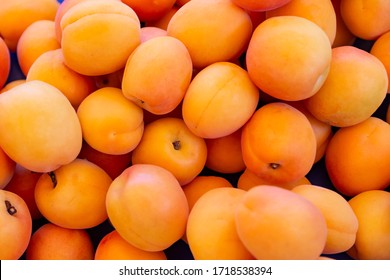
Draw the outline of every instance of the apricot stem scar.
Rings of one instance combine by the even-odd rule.
[[[5,200],[5,204],[7,211],[10,215],[13,215],[17,213],[17,211],[15,207],[9,202],[11,201]]]
[[[175,150],[180,150],[181,146],[181,144],[179,140],[177,140],[173,142],[172,143]]]
[[[270,163],[269,166],[273,169],[275,170],[276,169],[281,165],[277,163]]]
[[[50,176],[50,177],[53,184],[53,188],[55,188],[57,184],[57,180],[54,172],[52,171],[47,174]]]

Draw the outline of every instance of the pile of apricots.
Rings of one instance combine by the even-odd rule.
[[[390,1],[369,0],[78,0],[0,0],[0,259],[43,259],[104,260],[112,259],[163,260],[172,259],[223,260],[283,259],[320,260],[354,259],[359,260],[390,259]]]

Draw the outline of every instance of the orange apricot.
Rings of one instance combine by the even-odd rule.
[[[367,119],[376,111],[386,97],[388,85],[388,79],[385,67],[378,58],[368,52],[353,46],[342,46],[332,49],[332,60],[329,73],[323,85],[315,95],[305,100],[305,105],[312,115],[319,120],[333,126],[342,127],[354,125]]]
[[[383,190],[371,190],[362,192],[349,200],[349,203],[358,219],[359,225],[354,246],[349,250],[347,252],[352,258],[360,260],[390,260],[390,217],[388,214],[390,211],[390,193]]]
[[[7,83],[7,80],[9,76],[11,68],[11,61],[10,52],[7,45],[6,44],[2,37],[0,37],[0,90],[2,90],[4,85]]]
[[[182,111],[182,116],[184,121],[190,130],[195,134],[204,138],[217,138],[226,136],[240,129],[249,119],[256,109],[260,96],[258,89],[253,83],[245,70],[236,64],[229,62],[216,62],[204,68],[193,78],[185,95],[183,100]]]
[[[348,29],[357,37],[367,40],[374,40],[384,33],[390,30],[390,19],[388,16],[390,12],[390,2],[385,0],[341,0],[340,5],[340,10],[342,18]]]
[[[178,11],[179,7],[180,6],[174,5],[163,15],[157,19],[155,20],[146,21],[145,23],[145,27],[156,27],[162,29],[166,31],[167,29],[167,27],[173,15]]]
[[[54,20],[59,4],[57,0],[37,0],[33,1],[25,0],[2,0],[0,3],[0,18],[2,19],[0,23],[0,32],[1,36],[4,40],[11,51],[16,51],[19,38],[28,26],[38,20]]]
[[[192,61],[187,49],[183,43],[177,39],[170,36],[158,36],[140,44],[133,52],[128,59],[125,66],[122,83],[122,88],[124,96],[131,100],[144,109],[158,115],[165,114],[173,110],[179,105],[183,98],[191,81],[192,75]]]
[[[134,150],[141,140],[144,131],[143,112],[141,108],[125,97],[120,89],[112,87],[106,87],[97,90],[85,98],[81,103],[77,110],[77,114],[82,128],[84,140],[93,148],[103,153],[111,154],[115,155],[126,154]]]
[[[261,90],[274,97],[282,100],[291,101],[295,101],[305,99],[315,94],[323,84],[328,74],[332,55],[330,42],[324,31],[318,25],[307,19],[296,16],[275,16],[267,19],[257,26],[252,36],[247,50],[246,63],[249,75],[253,81]]]
[[[18,195],[12,192],[0,189],[0,201],[2,205],[0,215],[0,260],[16,260],[20,258],[27,248],[30,241],[30,237],[32,232],[32,219],[28,207],[23,199]]]
[[[300,185],[293,188],[292,192],[299,194],[313,203],[321,212],[326,220],[327,228],[327,240],[322,254],[335,254],[344,252],[350,249],[354,245],[359,224],[356,216],[347,200],[341,195],[335,191],[330,189],[315,185]]]
[[[386,70],[388,79],[390,81],[390,56],[389,52],[390,46],[390,28],[389,31],[383,34],[375,40],[370,50],[370,53],[379,59],[383,64]],[[390,82],[388,84],[387,92],[390,93]]]
[[[137,14],[141,22],[149,21],[153,20],[157,20],[164,16],[174,5],[176,0],[163,0],[159,1],[149,0],[122,0],[122,2],[126,4],[132,8]]]
[[[58,49],[61,47],[59,43],[56,38],[54,24],[54,20],[38,20],[27,27],[21,35],[18,42],[16,51],[17,59],[18,63],[23,74],[27,76],[30,68],[33,63],[39,56],[47,51],[52,50]]]
[[[275,186],[263,185],[252,188],[245,193],[235,209],[235,220],[238,236],[245,246],[253,255],[257,259],[316,259],[320,257],[326,243],[327,233],[327,227],[325,219],[319,208],[302,196],[291,191]]]
[[[209,139],[205,139],[207,147],[207,158],[205,166],[210,169],[217,172],[224,173],[235,173],[243,171],[245,168],[245,164],[242,158],[241,141],[241,128],[231,134],[217,138]]]
[[[26,252],[26,259],[29,260],[92,260],[94,255],[94,249],[92,240],[87,231],[83,229],[70,229],[61,227],[51,223],[46,223],[41,226],[32,234],[30,242]]]
[[[28,207],[32,220],[37,220],[43,217],[39,210],[36,204],[34,194],[36,184],[38,180],[42,173],[34,172],[27,169],[18,164],[15,167],[14,174],[9,182],[4,189],[5,190],[10,191],[20,196],[25,202]]]
[[[119,1],[105,0],[98,0],[94,1],[83,1],[75,5],[65,12],[60,23],[62,32],[61,43],[66,65],[75,71],[81,74],[93,76],[108,74],[116,71],[124,67],[127,59],[132,52],[140,43],[140,22],[135,12],[127,5]]]
[[[162,167],[170,171],[175,177],[181,185],[185,185],[194,179],[204,168],[207,157],[207,147],[204,139],[192,133],[185,124],[183,120],[179,118],[165,117],[156,120],[146,125],[144,131],[141,141],[132,153],[132,164],[154,164]]]
[[[105,235],[99,242],[96,249],[94,257],[95,260],[166,260],[167,258],[164,251],[154,251],[156,252],[145,251],[133,246],[119,235],[119,234],[115,229]]]
[[[5,85],[0,91],[0,94],[16,86],[25,82],[27,80],[23,79],[19,79],[11,81],[6,84]]]
[[[145,26],[141,28],[141,41],[142,43],[151,39],[155,37],[162,36],[166,36],[167,34],[166,30],[162,29],[158,27],[150,26]]]
[[[113,87],[121,89],[123,76],[124,68],[120,69],[120,70],[107,74],[95,76],[91,77],[95,80],[95,82],[97,89],[99,89],[105,87]]]
[[[63,54],[61,49],[56,49],[54,50],[48,50],[37,58],[32,64],[26,77],[26,81],[40,80],[53,86],[60,90],[66,97],[74,108],[77,109],[81,102],[91,93],[96,89],[95,80],[91,77],[77,73],[66,65]]]
[[[241,7],[246,10],[251,11],[263,11],[272,10],[280,7],[287,4],[288,3],[293,0],[268,0],[264,1],[248,0],[232,0],[233,3]]]
[[[166,169],[152,164],[134,164],[125,170],[122,174],[115,178],[110,186],[106,196],[106,205],[109,219],[112,225],[125,240],[137,248],[143,250],[152,252],[165,250],[182,237],[185,231],[189,211],[186,197],[178,181],[173,174]]]
[[[390,138],[390,124],[376,117],[371,117],[366,120],[353,126],[340,128],[333,136],[328,145],[325,156],[326,170],[335,188],[341,193],[351,197],[364,191],[384,189],[388,187],[390,183],[390,173],[388,172],[390,164],[390,148],[389,144]]]
[[[255,174],[272,184],[283,184],[296,181],[307,175],[314,163],[316,152],[316,138],[310,122],[304,114],[292,106],[282,102],[275,102],[264,105],[257,110],[249,121],[243,127],[241,139],[242,155],[247,168]]]
[[[104,222],[107,218],[107,214],[105,204],[105,199],[107,191],[112,181],[111,177],[101,168],[95,164],[84,159],[75,159],[74,161],[55,170],[41,175],[36,184],[34,195],[39,210],[44,217],[52,223],[62,227],[73,229],[85,229],[94,227]]]
[[[335,11],[333,6],[330,0],[293,0],[280,7],[266,12],[266,17],[268,18],[278,16],[296,16],[301,17],[307,19],[311,21],[320,27],[326,34],[331,44],[333,44],[335,38],[337,27],[337,20]]]
[[[224,187],[210,190],[199,198],[193,207],[189,215],[186,232],[189,246],[194,259],[199,260],[230,260],[236,260],[241,259],[246,260],[254,258],[244,245],[237,234],[235,220],[235,210],[245,193],[245,191],[234,188]]]
[[[336,32],[332,47],[339,47],[345,45],[352,45],[355,41],[357,38],[348,28],[345,23],[342,17],[341,12],[340,6],[342,0],[331,0],[336,16]]]
[[[188,49],[191,56],[194,67],[200,69],[215,62],[224,61],[228,61],[238,57],[244,52],[252,34],[252,24],[251,19],[245,10],[232,3],[230,0],[216,0],[212,1],[206,0],[198,0],[196,1],[191,1],[181,7],[172,17],[167,27],[167,33],[183,42]]]
[[[15,171],[16,163],[5,153],[1,147],[0,148],[0,189],[4,189],[4,188],[10,181],[14,175]]]
[[[0,95],[0,133],[2,136],[0,139],[0,145],[10,158],[27,169],[38,172],[48,172],[72,161],[76,158],[81,149],[82,143],[82,134],[80,122],[74,109],[63,93],[53,86],[41,81],[36,80],[27,82],[17,86],[5,92]]]

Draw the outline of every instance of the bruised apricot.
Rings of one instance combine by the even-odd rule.
[[[65,97],[63,93],[53,86],[44,82],[36,80],[27,82],[19,85],[5,92],[0,95],[0,133],[2,136],[0,139],[0,145],[10,158],[27,169],[37,172],[48,172],[72,161],[76,158],[81,149],[82,143],[82,133],[80,123],[76,113],[69,100]]]

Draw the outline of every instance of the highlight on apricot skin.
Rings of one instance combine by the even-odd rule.
[[[61,43],[66,65],[78,73],[86,75],[93,76],[108,74],[116,71],[124,67],[127,59],[132,52],[140,43],[140,22],[135,12],[128,6],[120,1],[104,0],[99,0],[95,1],[85,1],[78,3],[65,12],[60,23],[62,32]],[[82,41],[78,38],[84,38]]]
[[[270,185],[260,185],[249,190],[245,193],[235,209],[235,220],[238,236],[245,246],[253,255],[257,259],[301,259],[306,260],[319,258],[325,246],[327,234],[327,228],[325,219],[322,213],[315,205],[305,198],[291,191]]]
[[[19,164],[32,171],[39,172],[48,172],[72,161],[76,158],[81,149],[82,143],[82,133],[80,123],[76,113],[69,101],[57,88],[44,82],[36,80],[24,83],[13,88],[5,92],[0,95],[0,133],[2,136],[0,139],[0,145],[10,158]]]
[[[254,83],[263,91],[271,96],[281,100],[290,101],[302,100],[312,96],[321,88],[328,74],[332,56],[331,45],[326,34],[318,25],[307,19],[297,16],[278,16],[276,17],[270,17],[257,26],[253,33],[247,49],[246,58],[246,63],[249,75]]]
[[[124,97],[121,89],[110,87],[105,87],[93,92],[83,100],[78,108],[77,113],[82,128],[84,140],[93,148],[103,153],[117,155],[129,153],[138,145],[141,140],[144,131],[143,110],[131,101]]]
[[[192,132],[202,138],[216,138],[226,136],[240,129],[249,119],[256,109],[260,96],[258,88],[256,87],[245,70],[236,64],[229,62],[216,62],[204,68],[193,78],[185,95],[183,100],[182,111],[182,116],[185,123]]]
[[[212,1],[206,0],[198,0],[196,1],[190,1],[179,9],[172,17],[168,25],[167,30],[168,35],[176,38],[182,41],[189,51],[193,62],[194,68],[201,69],[213,63],[221,61],[229,61],[239,57],[244,52],[252,34],[253,29],[251,20],[246,11],[233,3],[229,0],[216,0]]]

